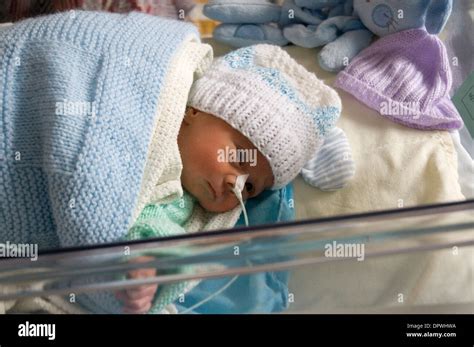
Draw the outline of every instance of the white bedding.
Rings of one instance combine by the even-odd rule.
[[[458,168],[459,182],[462,192],[466,199],[474,199],[474,161],[470,153],[474,153],[474,141],[468,133],[464,138],[464,143],[470,144],[469,148],[465,148],[462,143],[460,133],[459,131],[453,131],[451,135],[457,154],[458,160]]]

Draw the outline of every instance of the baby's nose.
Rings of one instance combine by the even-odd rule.
[[[232,192],[232,190],[235,185],[236,180],[236,176],[234,175],[226,175],[224,178],[224,192]]]

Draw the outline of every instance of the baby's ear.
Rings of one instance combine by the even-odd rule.
[[[190,125],[198,114],[198,111],[192,107],[191,106],[187,106],[185,113],[184,119],[183,120],[185,123],[186,124]]]

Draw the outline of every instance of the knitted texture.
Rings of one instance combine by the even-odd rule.
[[[459,114],[449,97],[452,81],[449,59],[445,47],[438,37],[427,33],[425,29],[414,29],[400,32],[381,38],[354,58],[346,69],[339,73],[335,85],[354,95],[358,99],[384,116],[398,123],[414,128],[426,130],[448,130],[460,128],[464,125]]]
[[[147,203],[168,203],[179,198],[183,193],[180,179],[182,166],[177,140],[179,130],[185,110],[188,94],[194,79],[202,75],[212,62],[213,54],[212,48],[208,45],[190,41],[184,44],[182,49],[177,52],[168,69],[164,87],[160,95],[156,111],[157,115],[155,129],[148,147],[148,154],[139,195],[132,220],[136,219]]]
[[[283,50],[277,46],[263,44],[238,49],[216,60],[203,76],[194,83],[189,96],[188,104],[202,111],[207,112],[224,120],[248,138],[266,158],[269,162],[274,176],[274,189],[281,188],[290,182],[316,153],[327,133],[332,129],[340,114],[341,102],[337,93],[300,65]]]
[[[156,111],[168,66],[176,50],[185,42],[191,39],[198,40],[196,30],[192,25],[139,13],[125,15],[77,11],[25,20],[0,31],[2,114],[0,121],[0,152],[2,163],[0,170],[0,239],[15,242],[37,243],[40,249],[62,246],[74,246],[115,241],[126,235],[140,190],[149,143],[156,121]],[[89,112],[65,112],[75,103],[85,103],[90,106]]]
[[[335,126],[326,137],[316,157],[308,162],[302,170],[301,174],[304,180],[311,185],[316,186],[325,191],[330,191],[343,188],[347,183],[355,174],[355,163],[353,159],[349,142],[343,130]]]
[[[196,205],[195,199],[189,194],[185,192],[181,198],[172,203],[163,205],[150,204],[143,210],[134,226],[130,229],[126,239],[131,240],[136,240],[153,237],[163,237],[184,234],[186,233],[184,227],[187,221],[191,218],[194,206]],[[160,285],[155,296],[152,307],[147,313],[154,314],[162,312],[167,306],[177,300],[180,294],[184,294],[193,288],[199,282],[193,281],[182,281],[175,283]],[[183,273],[192,273],[194,268],[190,266],[180,267],[179,271]]]
[[[126,235],[125,240],[141,240],[145,239],[181,235],[186,234],[185,226],[192,216],[196,203],[195,199],[188,193],[184,192],[182,197],[169,204],[149,204],[144,208],[134,224]],[[193,288],[199,281],[182,281],[174,283],[159,285],[152,304],[152,308],[147,313],[152,314],[163,313],[166,307]],[[123,305],[111,292],[96,292],[92,293],[81,294],[77,296],[78,303],[96,313],[123,313]],[[173,256],[167,249],[159,250],[159,249],[145,254],[154,256],[158,259]],[[196,270],[193,266],[184,266],[177,269],[181,273],[190,273]],[[90,283],[96,283],[105,280],[112,276],[108,276],[103,278],[96,277],[87,281]],[[158,268],[157,271],[160,275],[166,274],[167,270]],[[183,249],[181,256],[187,251]]]

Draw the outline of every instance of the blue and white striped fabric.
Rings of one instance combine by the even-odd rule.
[[[330,191],[339,189],[345,186],[348,181],[352,178],[355,173],[355,164],[353,159],[349,142],[343,130],[335,126],[326,136],[322,145],[313,159],[308,162],[301,171],[303,179],[308,183],[325,191]]]

